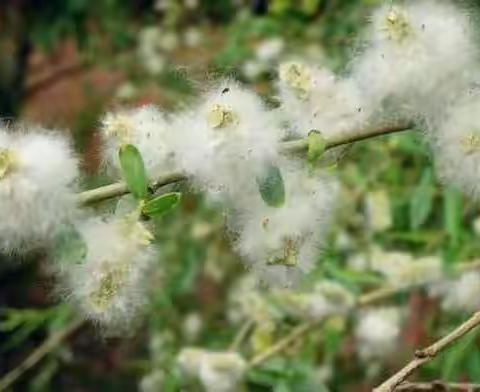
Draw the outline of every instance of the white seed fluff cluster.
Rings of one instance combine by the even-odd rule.
[[[32,127],[28,129],[9,130],[3,125],[0,129],[0,252],[7,253],[23,253],[38,247],[44,247],[52,240],[59,226],[72,218],[75,210],[75,201],[72,185],[78,174],[78,163],[66,138],[57,134],[38,127]]]
[[[276,160],[278,156],[278,146],[281,136],[271,111],[267,110],[261,99],[255,94],[245,89],[235,82],[226,81],[200,98],[200,102],[195,109],[180,115],[174,121],[175,136],[174,149],[178,156],[178,165],[189,174],[200,188],[205,190],[213,197],[221,200],[230,199],[256,188],[255,178],[263,173],[267,164]]]
[[[282,306],[286,306],[288,312],[301,318],[321,320],[334,315],[341,315],[346,313],[351,310],[355,302],[355,298],[353,294],[342,285],[335,281],[331,280],[322,280],[316,284],[311,291],[297,293],[299,292],[286,289],[278,290],[275,296],[281,302]]]
[[[204,350],[192,348],[186,348],[181,351],[177,359],[179,365],[183,372],[189,377],[199,380],[207,392],[235,392],[239,390],[247,365],[245,361],[238,353],[232,352],[211,352]]]
[[[87,249],[85,260],[67,271],[67,277],[71,300],[79,305],[86,318],[90,319],[111,330],[115,328],[116,332],[128,328],[143,309],[146,302],[146,282],[150,268],[155,260],[156,251],[150,244],[152,236],[142,224],[133,220],[130,215],[123,219],[113,219],[106,221],[99,218],[92,218],[78,224],[78,230],[86,245]]]
[[[474,312],[480,310],[480,273],[476,271],[472,271],[463,274],[461,277],[454,281],[449,283],[446,287],[442,301],[442,308],[449,311],[466,312]]]
[[[401,330],[401,325],[402,317],[400,309],[393,307],[384,307],[365,310],[359,316],[358,322],[355,329],[355,334],[357,345],[357,350],[359,355],[363,360],[368,361],[374,359],[385,359],[394,354],[398,346]]]
[[[441,179],[446,183],[454,186],[468,195],[476,199],[480,198],[480,110],[480,96],[478,92],[469,92],[446,110],[446,114],[439,119],[436,127],[429,132],[435,154],[435,165]]]
[[[230,219],[230,228],[236,238],[235,247],[239,254],[243,256],[250,267],[257,273],[261,280],[270,285],[288,287],[297,283],[302,273],[306,273],[312,269],[318,259],[334,209],[337,187],[336,181],[328,176],[318,174],[311,176],[300,171],[295,162],[288,162],[289,166],[281,165],[285,186],[285,204],[279,208],[270,207],[265,204],[257,192],[249,193],[243,207],[239,206]]]
[[[109,113],[103,118],[101,129],[101,133],[103,142],[103,155],[105,163],[111,173],[116,174],[120,173],[119,148],[125,144],[131,144],[137,147],[141,154],[148,174],[152,175],[164,172],[170,170],[174,164],[174,154],[170,147],[169,138],[172,130],[163,113],[153,105],[148,105],[135,109]]]
[[[436,256],[427,256],[415,258],[412,254],[404,252],[387,252],[380,249],[374,249],[372,253],[371,269],[384,275],[390,285],[394,287],[402,287],[420,284],[427,280],[432,281],[437,280],[441,280],[444,276],[443,266],[441,258]]]
[[[281,64],[279,68],[279,95],[281,102],[280,112],[289,123],[288,133],[300,137],[306,137],[311,130],[317,130],[326,136],[347,130],[355,129],[365,124],[371,112],[370,107],[362,95],[356,82],[350,78],[341,79],[328,69],[320,68],[298,61],[292,61]]]
[[[397,5],[388,4],[381,7],[373,15],[371,28],[368,32],[364,50],[352,63],[352,76],[374,104],[379,106],[386,98],[395,101],[397,112],[403,104],[409,113],[434,110],[438,109],[438,103],[443,103],[445,96],[451,90],[465,87],[475,61],[475,43],[472,32],[470,19],[467,12],[453,2],[440,0],[408,0]]]

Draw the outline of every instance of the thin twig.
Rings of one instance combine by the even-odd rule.
[[[398,132],[405,131],[411,128],[411,124],[400,124],[398,125],[390,125],[377,128],[349,131],[326,137],[326,150],[336,147],[379,136]],[[79,204],[84,205],[102,201],[127,194],[128,190],[125,182],[119,182],[82,192],[77,195],[77,200]],[[186,174],[182,172],[172,172],[161,175],[151,183],[151,187],[155,189],[161,186],[181,181],[187,178]],[[283,142],[279,150],[283,153],[290,153],[303,152],[308,149],[308,139],[304,138],[299,140]]]
[[[263,352],[259,354],[250,360],[248,364],[249,368],[255,367],[260,365],[275,355],[279,354],[285,350],[293,343],[300,338],[306,335],[318,326],[324,321],[322,320],[312,320],[299,325],[293,331]]]
[[[235,336],[229,348],[229,351],[236,351],[239,349],[243,342],[247,337],[249,333],[255,325],[255,321],[251,319],[249,319],[243,324],[238,332]]]
[[[451,383],[439,381],[435,381],[428,383],[423,383],[405,382],[397,387],[396,391],[411,392],[480,392],[480,384],[462,383]]]
[[[447,335],[423,350],[417,350],[415,353],[415,358],[411,360],[408,364],[374,390],[374,392],[392,392],[418,368],[434,359],[438,354],[452,344],[472,330],[480,325],[480,312],[475,312],[470,318]]]
[[[8,388],[28,370],[34,366],[44,357],[56,347],[65,339],[77,330],[84,322],[84,320],[76,320],[53,334],[36,349],[18,366],[3,376],[0,380],[0,391],[4,391]]]
[[[274,356],[282,352],[289,347],[292,343],[306,335],[322,324],[324,320],[311,320],[303,323],[294,329],[289,334],[265,351],[252,358],[249,363],[249,367],[254,367],[264,362]],[[389,298],[399,293],[438,282],[439,280],[436,278],[412,285],[393,287],[383,287],[372,291],[363,295],[358,298],[354,307],[350,311],[355,311],[359,307],[363,307],[377,303]],[[456,268],[452,271],[455,276],[470,271],[480,269],[480,260],[476,260],[471,262],[459,263]]]

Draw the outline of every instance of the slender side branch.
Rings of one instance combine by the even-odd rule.
[[[412,124],[404,123],[406,124],[397,124],[374,128],[369,128],[361,130],[354,130],[333,135],[326,136],[326,150],[344,145],[388,134],[396,133],[408,130],[412,128]],[[298,140],[283,142],[280,150],[284,153],[303,152],[308,149],[308,139],[304,138]]]
[[[432,360],[442,351],[472,330],[480,325],[480,312],[476,312],[466,321],[449,334],[439,340],[423,350],[417,350],[415,353],[415,358],[412,360],[404,367],[374,390],[374,392],[392,392],[418,368],[424,364]]]
[[[62,329],[56,332],[52,335],[36,349],[18,366],[5,375],[0,380],[0,391],[6,390],[27,371],[34,366],[45,356],[55,348],[61,342],[75,332],[84,322],[84,320],[76,320]]]
[[[326,140],[326,150],[336,147],[379,136],[398,132],[405,131],[411,128],[411,124],[397,124],[371,129],[355,130],[341,133],[338,135],[329,136]],[[128,190],[124,182],[119,182],[82,192],[77,195],[77,200],[79,204],[84,205],[102,201],[127,194]],[[162,186],[187,179],[187,174],[180,172],[172,172],[161,175],[151,183],[151,187],[155,190]],[[299,140],[283,142],[280,149],[282,153],[305,152],[308,148],[308,140],[305,138]]]
[[[255,321],[252,319],[248,319],[242,326],[239,331],[234,338],[229,348],[229,351],[238,351],[243,342],[248,336],[249,332],[251,331],[255,324]]]
[[[253,358],[248,364],[249,368],[255,367],[260,365],[278,353],[282,352],[286,349],[299,338],[304,336],[320,325],[324,320],[314,320],[301,324],[295,328],[292,332],[265,351],[259,354]]]
[[[102,201],[115,197],[123,196],[129,192],[126,183],[122,182],[118,182],[87,191],[82,192],[77,195],[77,203],[84,205]],[[150,188],[155,191],[162,186],[184,180],[187,178],[186,174],[182,172],[172,172],[161,175],[151,182]]]
[[[406,382],[401,384],[395,391],[412,392],[439,392],[443,391],[460,392],[480,392],[480,384],[462,383],[451,383],[440,381],[436,381],[428,383],[416,383]]]
[[[252,358],[249,363],[249,367],[253,367],[259,365],[274,356],[282,352],[289,347],[292,343],[306,335],[322,324],[324,320],[314,320],[304,322],[294,329],[286,336],[267,350]],[[365,294],[359,297],[351,311],[353,311],[359,307],[363,307],[377,303],[389,298],[396,294],[437,282],[439,279],[428,279],[423,282],[414,285],[393,287],[383,287]],[[476,260],[471,262],[460,263],[453,272],[456,276],[465,272],[480,269],[480,260]]]

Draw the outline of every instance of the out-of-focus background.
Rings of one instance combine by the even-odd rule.
[[[373,0],[1,0],[0,5],[0,116],[6,121],[27,121],[65,130],[73,138],[85,170],[84,187],[93,187],[110,181],[98,170],[100,161],[97,128],[104,111],[154,102],[166,110],[180,110],[219,77],[237,78],[268,98],[272,92],[277,63],[294,57],[342,71],[347,64],[372,7],[381,2]],[[185,345],[226,350],[246,319],[267,306],[275,322],[251,335],[244,349],[250,354],[263,350],[287,331],[294,322],[283,316],[281,307],[262,302],[263,291],[251,289],[253,279],[230,249],[222,213],[207,204],[201,194],[186,193],[180,206],[163,218],[157,229],[162,256],[156,273],[151,278],[150,304],[143,324],[128,337],[107,338],[94,326],[86,324],[50,351],[39,364],[21,376],[11,391],[197,391],[196,386],[185,386],[175,364],[176,355]],[[358,265],[372,252],[379,257],[410,257],[433,256],[448,264],[473,258],[480,253],[478,208],[451,190],[437,186],[428,152],[415,134],[401,134],[355,145],[343,160],[334,164],[342,183],[342,198],[336,225],[317,268],[308,279],[334,278],[358,293],[381,284],[380,276],[362,272]],[[430,341],[433,331],[444,331],[462,319],[466,314],[444,314],[435,300],[429,299],[421,289],[391,299],[389,303],[404,305],[405,319],[401,331],[402,343],[394,356],[385,361],[362,361],[358,355],[349,320],[332,320],[301,342],[247,374],[246,391],[367,391],[406,361],[414,349]],[[6,256],[0,257],[0,375],[14,368],[43,341],[66,326],[75,316],[75,311],[54,295],[55,278],[44,255],[33,255],[27,260],[11,260]],[[464,345],[461,350],[453,349],[421,371],[426,378],[455,380],[480,380],[480,352]]]

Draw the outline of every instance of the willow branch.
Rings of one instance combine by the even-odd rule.
[[[461,338],[469,332],[480,325],[480,312],[476,312],[466,321],[450,333],[423,350],[417,350],[415,353],[415,357],[404,367],[374,390],[374,392],[392,392],[418,368],[431,361],[441,352]]]
[[[229,348],[229,351],[238,351],[244,340],[248,337],[249,333],[255,325],[255,321],[252,319],[248,319],[242,326],[238,332],[235,336]]]
[[[411,128],[411,124],[398,124],[374,128],[357,130],[326,136],[326,150],[340,146],[371,138],[403,131],[405,131]],[[108,199],[125,195],[129,192],[124,182],[119,182],[82,192],[77,195],[77,200],[79,204],[84,205],[103,201]],[[160,175],[151,182],[151,188],[155,190],[160,187],[169,184],[175,183],[186,179],[187,175],[182,172],[173,172]],[[280,147],[281,153],[299,153],[307,151],[308,147],[308,140],[306,138],[293,141],[283,142]]]
[[[319,320],[312,320],[304,322],[294,329],[286,336],[273,345],[265,351],[252,358],[249,362],[249,367],[254,367],[263,363],[272,357],[284,351],[293,343],[299,339],[306,336],[325,321],[323,318]],[[427,279],[423,282],[412,285],[408,285],[395,287],[385,287],[374,290],[361,296],[357,299],[356,303],[349,311],[354,311],[360,307],[365,307],[380,302],[400,293],[412,290],[417,288],[426,286],[449,278],[449,277],[441,279]],[[480,259],[475,261],[458,264],[454,270],[452,275],[459,275],[466,272],[480,269]],[[376,392],[384,392],[382,389]]]

